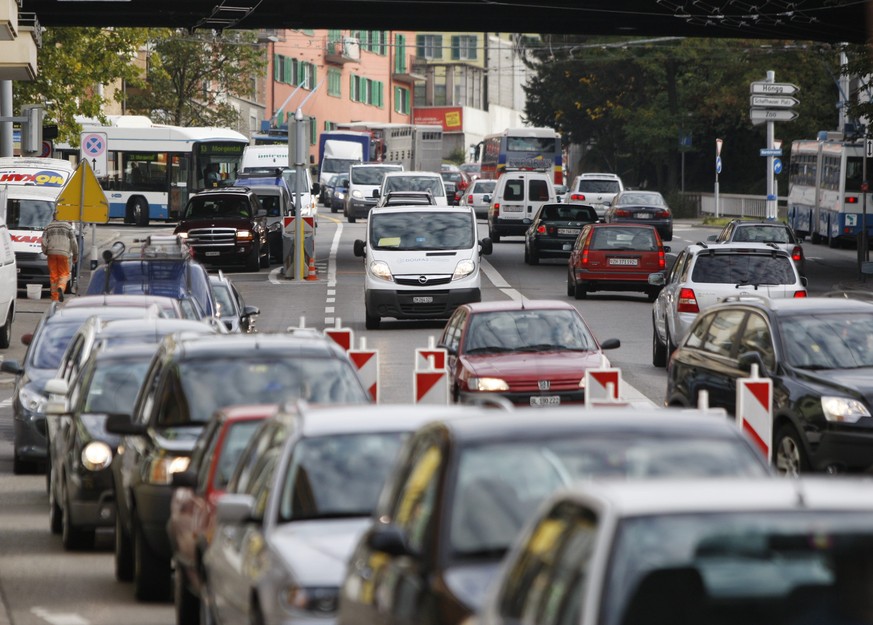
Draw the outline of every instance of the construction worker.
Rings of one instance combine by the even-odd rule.
[[[75,265],[78,260],[78,246],[75,234],[70,223],[58,220],[56,213],[54,219],[44,228],[41,245],[43,254],[47,255],[50,281],[50,292],[52,301],[58,301],[63,302],[65,290],[71,274],[70,257]]]

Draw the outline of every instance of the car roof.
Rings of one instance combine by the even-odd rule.
[[[155,353],[157,349],[156,345],[152,343],[132,343],[115,346],[108,350],[99,350],[92,352],[91,357],[100,362],[105,361],[118,360],[141,359],[151,358]]]
[[[84,322],[89,318],[95,316],[105,318],[122,319],[120,318],[141,319],[149,315],[151,309],[147,307],[117,306],[103,306],[96,310],[90,307],[58,308],[47,320],[48,323],[61,323]]]
[[[278,404],[239,404],[221,407],[217,409],[213,418],[227,422],[257,419],[266,419],[271,418],[278,414],[280,407]]]
[[[470,303],[466,305],[472,312],[511,311],[555,309],[564,309],[577,311],[576,307],[567,301],[546,299],[528,300],[509,300],[493,300]]]
[[[770,298],[748,295],[733,300],[720,303],[706,310],[714,310],[737,305],[749,305],[769,309],[780,316],[790,316],[800,314],[854,312],[873,314],[873,302],[864,300],[814,296],[803,298]]]
[[[727,242],[718,244],[708,245],[701,242],[689,245],[686,249],[689,253],[697,255],[704,254],[717,255],[734,253],[738,251],[746,251],[790,256],[787,251],[773,244],[749,242]]]
[[[335,342],[319,334],[267,333],[255,334],[228,334],[217,337],[212,335],[164,337],[164,347],[170,349],[182,359],[223,358],[242,351],[249,352],[258,352],[268,355],[282,354],[299,358],[344,358],[344,352]]]
[[[727,478],[713,479],[670,479],[643,481],[609,481],[596,479],[564,489],[553,495],[553,499],[584,501],[591,498],[603,502],[619,516],[641,516],[658,514],[756,512],[775,511],[793,512],[814,511],[873,511],[873,482],[851,479],[835,479],[831,477],[771,478]]]
[[[432,205],[416,205],[412,207],[408,206],[377,206],[370,209],[370,215],[385,213],[407,213],[413,211],[417,213],[424,211],[433,211],[439,209],[434,212],[445,213],[460,213],[469,214],[473,210],[468,206],[453,206],[434,204]]]
[[[612,173],[604,173],[591,172],[587,173],[583,173],[578,175],[575,179],[593,179],[597,178],[614,180],[618,180],[621,178],[617,175]]]
[[[98,334],[99,339],[138,335],[150,334],[161,335],[177,332],[190,332],[216,334],[214,327],[203,321],[188,319],[162,318],[153,319],[131,319],[109,320],[104,323]]]
[[[442,179],[441,174],[436,172],[415,170],[404,170],[400,171],[390,171],[386,173],[385,178],[392,177],[433,177]]]
[[[391,404],[365,404],[355,405],[308,406],[302,409],[302,429],[304,436],[319,436],[338,433],[361,433],[379,431],[413,431],[433,420],[445,418],[460,419],[479,414],[498,412],[492,409],[455,405]],[[291,409],[288,414],[297,412]]]

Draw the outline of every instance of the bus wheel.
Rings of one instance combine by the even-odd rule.
[[[144,227],[149,225],[149,206],[145,199],[141,197],[131,199],[130,212],[132,218],[131,220],[136,226]]]

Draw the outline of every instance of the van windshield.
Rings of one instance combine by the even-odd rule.
[[[10,198],[7,202],[7,223],[9,228],[15,230],[43,230],[48,223],[52,221],[54,213],[54,202],[48,200],[26,199],[16,199]]]
[[[383,213],[370,216],[370,245],[372,249],[417,250],[446,250],[469,249],[473,247],[475,229],[471,213],[452,213],[417,210],[413,212]]]
[[[381,185],[383,178],[388,171],[399,171],[400,167],[394,168],[389,168],[382,166],[376,166],[372,167],[352,167],[350,171],[350,178],[352,183],[356,184]]]

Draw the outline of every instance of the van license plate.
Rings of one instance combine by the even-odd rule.
[[[523,206],[518,206],[508,205],[503,208],[504,212],[523,212]]]
[[[207,251],[203,254],[206,256],[218,256],[220,252],[216,251]]]
[[[538,406],[543,406],[560,405],[560,396],[530,396],[530,405],[540,407]]]
[[[413,304],[428,304],[433,302],[433,296],[413,296]]]

